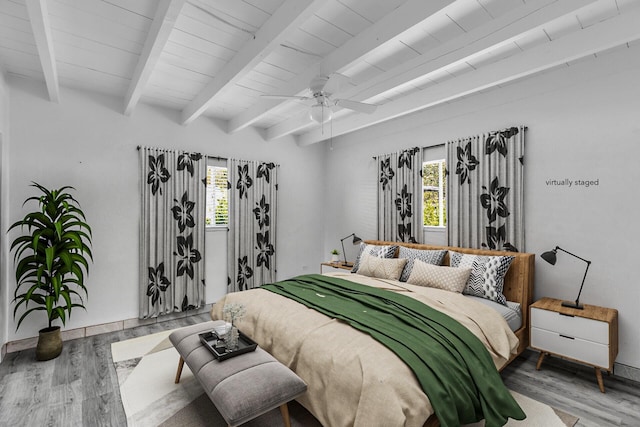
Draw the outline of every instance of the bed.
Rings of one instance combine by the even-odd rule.
[[[297,400],[325,426],[434,426],[439,424],[430,401],[413,371],[390,349],[369,335],[347,324],[270,290],[258,288],[252,290],[228,294],[212,307],[212,319],[222,319],[224,304],[239,303],[246,307],[246,315],[236,323],[238,327],[282,363],[298,374],[308,385],[308,392]],[[352,282],[372,288],[409,296],[456,320],[477,337],[487,350],[496,369],[501,370],[528,346],[528,308],[532,299],[534,256],[529,254],[377,241],[366,241],[367,249],[400,246],[406,249],[424,251],[446,251],[441,265],[450,265],[453,252],[460,260],[460,254],[513,257],[504,279],[503,294],[512,305],[519,304],[521,316],[517,327],[511,326],[501,314],[484,304],[459,293],[410,284],[402,281],[345,272],[328,273],[327,276]],[[396,259],[401,251],[397,249],[393,255]]]

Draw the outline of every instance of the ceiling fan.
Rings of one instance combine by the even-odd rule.
[[[333,114],[332,107],[336,106],[367,114],[373,113],[377,107],[376,105],[346,99],[332,98],[332,94],[339,90],[340,85],[349,78],[336,72],[330,75],[318,75],[311,80],[309,87],[312,96],[284,95],[263,95],[264,97],[282,99],[295,99],[304,101],[313,100],[314,104],[311,105],[309,114],[311,119],[319,123],[324,123],[331,119]]]

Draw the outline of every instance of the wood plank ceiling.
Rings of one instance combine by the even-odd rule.
[[[59,87],[64,86],[105,93],[122,98],[122,114],[132,115],[140,101],[179,110],[182,124],[187,125],[205,116],[220,120],[230,134],[252,125],[269,141],[293,134],[299,145],[315,144],[331,136],[326,128],[308,118],[312,100],[266,98],[270,94],[310,96],[309,84],[316,75],[342,75],[332,97],[378,105],[373,113],[367,114],[332,105],[331,135],[336,136],[506,84],[638,43],[640,36],[640,0],[187,0],[0,0],[0,71],[45,83],[50,101],[64,103]]]

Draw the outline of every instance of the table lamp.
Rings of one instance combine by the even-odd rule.
[[[571,302],[567,301],[562,302],[562,306],[567,307],[578,309],[583,309],[583,306],[579,302],[580,295],[583,288],[586,277],[591,262],[585,259],[563,249],[557,246],[553,250],[545,252],[541,254],[541,258],[552,265],[556,265],[556,259],[557,251],[561,251],[566,253],[587,263],[587,265],[582,281],[577,298],[576,298],[575,302]]]
[[[356,233],[351,233],[351,234],[341,239],[341,243],[343,252],[344,260],[343,264],[344,266],[348,266],[351,264],[347,262],[345,249],[344,246],[344,240],[348,239],[348,238],[353,236],[353,242],[352,240],[353,245],[359,244],[363,240],[354,234]]]

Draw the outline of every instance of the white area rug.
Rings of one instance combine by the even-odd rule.
[[[129,427],[173,427],[226,426],[224,421],[203,391],[185,363],[179,385],[174,383],[179,356],[168,339],[171,330],[111,344],[112,355],[118,377],[122,401]],[[512,391],[513,396],[527,415],[526,419],[522,421],[509,420],[506,426],[543,427],[571,427],[577,422],[577,418],[570,416],[563,416],[564,422],[551,407]],[[293,426],[319,426],[318,422],[299,405],[292,403],[290,409]],[[260,427],[282,425],[282,420],[277,409],[248,423],[247,426]],[[470,426],[484,426],[483,421]]]

